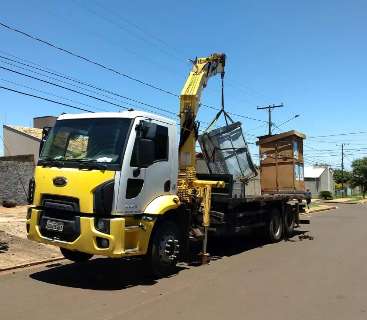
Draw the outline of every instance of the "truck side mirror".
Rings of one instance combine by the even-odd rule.
[[[154,162],[155,156],[155,144],[154,140],[142,138],[139,138],[137,141],[136,157],[136,161],[135,165],[138,167],[145,168],[152,164]]]
[[[140,137],[148,139],[154,140],[156,136],[157,126],[157,124],[151,122],[145,121],[141,121],[140,125],[138,129],[139,131],[140,129]]]
[[[39,155],[41,155],[42,149],[46,140],[47,140],[47,138],[52,128],[53,127],[44,127],[42,131],[42,137],[40,142],[39,151]]]

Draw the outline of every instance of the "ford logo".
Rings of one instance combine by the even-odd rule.
[[[57,187],[62,187],[66,185],[67,183],[67,179],[64,177],[55,177],[53,180],[53,184]]]

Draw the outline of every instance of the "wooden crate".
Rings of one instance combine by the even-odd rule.
[[[274,135],[259,137],[257,143],[259,145],[260,159],[260,172],[261,190],[262,194],[287,193],[302,193],[305,191],[304,178],[303,139],[305,139],[305,135],[294,130]]]

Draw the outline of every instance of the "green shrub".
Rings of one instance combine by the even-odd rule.
[[[333,198],[332,193],[329,191],[321,191],[319,194],[319,198],[321,199],[328,200],[332,200]]]

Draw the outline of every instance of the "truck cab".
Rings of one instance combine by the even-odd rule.
[[[135,111],[127,111],[116,113],[63,114],[59,117],[41,147],[39,160],[29,190],[29,199],[32,205],[27,213],[27,223],[28,239],[59,246],[64,254],[70,256],[74,252],[74,257],[86,258],[95,254],[116,257],[145,254],[148,249],[150,236],[155,222],[158,216],[179,207],[180,203],[176,194],[178,170],[178,164],[176,123],[172,120],[148,113]]]

